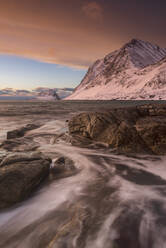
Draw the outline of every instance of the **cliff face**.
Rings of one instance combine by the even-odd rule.
[[[164,59],[166,56],[166,50],[150,43],[139,40],[133,39],[129,43],[125,44],[122,48],[116,51],[109,54],[102,59],[95,62],[89,69],[83,80],[73,93],[68,99],[153,99],[165,99],[166,85],[166,59]]]

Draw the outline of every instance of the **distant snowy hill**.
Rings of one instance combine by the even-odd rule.
[[[37,94],[35,95],[38,100],[47,100],[45,101],[49,100],[47,101],[52,100],[60,100],[60,98],[56,92],[56,90],[54,89],[47,89],[41,88],[43,89],[38,91],[36,90],[37,91],[33,91]]]
[[[31,91],[27,90],[17,90],[10,88],[0,89],[0,99],[10,99],[10,97],[13,99],[27,99],[46,100],[59,100],[64,98],[72,94],[73,90],[72,88],[52,88],[54,89],[43,87],[39,87]]]
[[[67,99],[118,99],[124,100],[129,99],[166,99],[166,49],[160,47],[147,42],[136,39],[132,39],[129,43],[125,44],[122,48],[109,54],[102,59],[96,61],[89,69],[87,73],[82,81],[78,87],[74,90],[73,94],[66,98]]]
[[[52,89],[44,87],[39,87],[33,90],[33,94],[39,96],[39,97],[42,96],[40,97],[44,96],[42,97],[46,96],[44,97],[49,96],[53,96],[58,98],[56,99],[60,98],[58,99],[62,99],[72,94],[72,93],[74,89],[72,88],[52,88]]]

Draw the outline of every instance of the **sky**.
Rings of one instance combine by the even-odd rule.
[[[165,16],[166,8],[166,0],[64,0],[0,0],[0,88],[6,88],[6,87],[30,89],[41,86],[44,87],[74,87],[78,85],[85,74],[87,69],[96,59],[101,58],[112,51],[117,49],[133,38],[137,38],[157,44],[162,47],[166,47],[166,36],[165,32],[166,20]]]

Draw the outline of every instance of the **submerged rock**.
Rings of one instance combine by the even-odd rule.
[[[66,157],[62,156],[58,157],[55,161],[54,159],[51,165],[51,176],[54,177],[58,178],[61,177],[65,177],[70,176],[76,173],[77,172],[77,168],[75,167],[74,162],[70,159]]]
[[[0,168],[0,209],[12,206],[14,204],[19,202],[23,200],[31,194],[49,174],[50,165],[51,161],[50,159],[45,157],[39,153],[17,153],[15,154],[11,154],[9,155],[1,161]]]
[[[39,125],[33,124],[28,124],[24,127],[22,127],[18,129],[7,132],[7,139],[11,139],[23,137],[27,131],[29,131],[40,127]]]
[[[8,139],[2,142],[2,145],[1,143],[0,148],[2,148],[8,151],[19,152],[24,152],[35,151],[39,146],[39,144],[29,137],[21,137],[23,138]]]
[[[31,152],[27,153],[13,153],[7,154],[9,155],[5,157],[0,164],[0,168],[1,167],[11,164],[18,162],[28,161],[32,161],[37,160],[46,159],[51,162],[51,160],[43,155],[39,152]]]
[[[143,106],[121,109],[113,109],[107,112],[99,113],[82,113],[72,118],[69,123],[69,132],[72,137],[76,137],[77,136],[85,138],[92,142],[96,141],[105,143],[109,145],[109,147],[119,152],[126,152],[158,154],[166,154],[166,105],[147,105]]]

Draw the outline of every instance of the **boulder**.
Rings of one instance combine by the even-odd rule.
[[[22,137],[20,138],[8,139],[2,142],[0,146],[0,148],[2,148],[8,151],[19,152],[24,152],[35,151],[39,146],[40,145],[31,138],[29,137]]]
[[[146,117],[148,118],[138,120],[136,124],[137,130],[139,134],[145,142],[146,143],[148,147],[150,147],[155,154],[160,155],[165,155],[166,153],[166,119],[159,117],[160,118],[150,117]]]
[[[7,132],[7,139],[11,139],[23,137],[27,131],[29,131],[40,127],[39,125],[33,124],[28,124],[24,127],[22,127],[18,129]]]
[[[115,110],[107,113],[85,113],[75,117],[69,122],[69,131],[71,135],[79,135],[87,138],[92,141],[96,141],[101,142],[108,144],[110,148],[118,150],[118,152],[132,152],[134,147],[134,149],[137,152],[147,151],[146,152],[152,153],[150,149],[147,146],[143,139],[141,138],[134,125],[135,119],[135,114],[132,119],[128,114],[127,118],[124,118],[124,112],[122,115],[118,115]],[[129,120],[129,116],[130,118],[132,120]]]
[[[38,152],[31,152],[27,153],[11,153],[9,154],[1,161],[0,166],[1,167],[11,164],[18,162],[28,161],[32,161],[37,160],[46,159],[51,162],[51,160],[47,157],[45,157],[42,153]]]
[[[149,104],[149,105],[116,109],[112,109],[108,112],[96,113],[91,112],[87,113],[82,113],[73,117],[69,122],[69,134],[73,137],[82,137],[87,139],[91,142],[102,142],[108,144],[110,148],[118,152],[137,153],[145,153],[161,155],[162,154],[166,154],[166,105],[155,105]]]
[[[17,153],[15,154],[10,154],[1,161],[0,174],[0,209],[12,206],[12,205],[21,201],[27,198],[40,184],[49,174],[49,172],[51,161],[50,159],[45,157],[39,153],[32,153],[22,154]]]
[[[57,178],[70,176],[76,173],[77,171],[76,166],[75,168],[74,162],[70,159],[66,157],[62,156],[58,157],[57,159],[53,160],[52,164],[51,165],[51,174],[53,178]]]
[[[0,164],[4,158],[8,155],[8,152],[6,150],[0,149]]]

